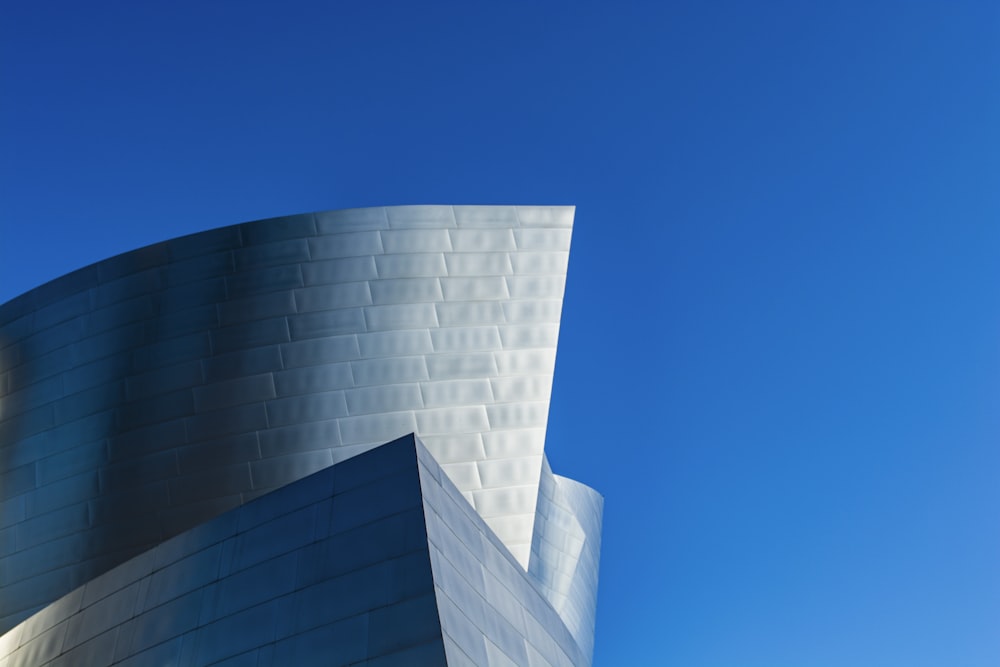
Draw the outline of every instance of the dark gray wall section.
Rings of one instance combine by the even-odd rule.
[[[130,560],[63,597],[0,638],[0,665],[7,667],[138,665],[364,665],[368,667],[442,666],[446,664],[426,534],[414,438],[410,436],[320,472],[224,514]]]

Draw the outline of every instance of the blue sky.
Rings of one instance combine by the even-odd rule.
[[[607,497],[595,665],[706,667],[995,667],[1000,661],[1000,8],[993,2],[390,3],[202,2],[5,3],[0,21],[0,302],[87,263],[158,240],[231,223],[309,210],[403,203],[577,204],[577,213],[547,446],[554,469],[598,488]]]

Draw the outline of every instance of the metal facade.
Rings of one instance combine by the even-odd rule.
[[[287,484],[406,433],[417,432],[449,478],[556,609],[587,656],[592,644],[601,497],[585,487],[551,475],[542,453],[573,216],[573,208],[418,206],[324,212],[237,225],[157,244],[86,267],[0,306],[0,633],[103,573],[173,537]]]

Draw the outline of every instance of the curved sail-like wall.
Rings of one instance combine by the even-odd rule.
[[[258,496],[401,435],[416,431],[443,469],[524,568],[528,569],[543,463],[543,447],[573,218],[572,207],[411,206],[324,212],[236,225],[156,244],[80,269],[0,307],[0,633],[88,580],[169,538]]]

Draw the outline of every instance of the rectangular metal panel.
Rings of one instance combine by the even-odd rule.
[[[331,284],[365,281],[376,278],[379,274],[376,268],[376,259],[369,255],[350,257],[320,261],[313,261],[300,265],[306,285]]]
[[[308,313],[289,317],[288,322],[293,340],[297,340],[353,333],[365,330],[365,319],[361,308],[349,308],[343,309]]]
[[[507,283],[501,275],[492,277],[450,277],[441,279],[441,285],[446,301],[471,301],[505,299],[509,298]]]
[[[309,239],[310,254],[313,259],[330,259],[335,258],[368,256],[382,253],[382,240],[378,231],[362,231],[360,232],[339,233]]]
[[[392,384],[387,385],[368,387],[363,387],[347,390],[345,394],[349,414],[354,415],[370,414],[381,412],[396,412],[423,408],[423,403],[419,385],[415,384]]]
[[[515,207],[511,206],[467,206],[455,205],[453,210],[458,226],[471,228],[486,227],[500,227],[505,228],[516,227],[518,223]]]
[[[223,380],[251,375],[255,375],[282,369],[280,345],[262,346],[204,358],[202,362],[204,377],[206,382],[217,382]]]
[[[355,361],[351,362],[355,383],[359,386],[416,382],[429,379],[425,358],[421,356],[412,356],[408,357],[396,357],[384,359],[372,359]]]
[[[226,326],[249,321],[276,317],[296,313],[296,302],[292,292],[284,291],[233,300],[218,304],[219,320],[221,325]]]
[[[489,380],[484,378],[463,379],[421,383],[420,387],[426,407],[438,407],[492,403],[494,399],[491,389]]]
[[[309,260],[309,248],[305,237],[253,245],[233,251],[236,269],[240,271],[270,266],[286,264],[292,264]]]
[[[441,287],[437,278],[403,278],[397,279],[374,280],[369,283],[374,304],[407,304],[431,301],[440,301],[442,297]]]
[[[354,379],[350,363],[344,362],[332,364],[313,365],[281,372],[274,373],[274,380],[278,396],[288,396],[348,388],[354,386]]]
[[[416,420],[412,412],[399,412],[343,418],[340,423],[342,441],[346,444],[376,443],[383,442],[417,431]]]
[[[388,228],[388,220],[385,209],[381,207],[372,207],[320,212],[315,214],[316,224],[320,234],[327,234]]]
[[[239,226],[244,244],[251,245],[266,243],[279,240],[312,236],[316,234],[316,228],[313,213],[287,216],[245,223]]]
[[[448,302],[435,304],[437,315],[441,326],[464,326],[480,324],[496,324],[505,322],[502,305],[497,301],[474,302]]]
[[[514,272],[507,252],[464,252],[462,253],[451,253],[446,256],[447,268],[447,275],[456,276],[508,275]]]
[[[295,342],[280,346],[285,369],[353,359],[358,357],[360,353],[356,335],[352,335],[332,336],[320,339]]]
[[[431,380],[444,380],[466,378],[482,378],[494,376],[498,374],[493,352],[471,352],[467,353],[437,354],[427,358],[427,365]]]
[[[517,212],[521,227],[572,227],[576,207],[568,206],[546,207],[542,206],[517,206]]]
[[[444,255],[440,253],[407,253],[403,254],[379,255],[374,258],[378,271],[378,277],[385,278],[434,277],[447,275],[448,271]]]
[[[303,286],[302,274],[299,265],[281,265],[263,269],[256,269],[231,275],[226,278],[227,292],[230,298],[235,298],[293,288]]]
[[[426,329],[416,329],[412,330],[377,332],[358,335],[358,340],[361,356],[367,358],[405,356],[427,354],[433,351],[433,347],[430,332]]]
[[[315,421],[319,421],[348,415],[348,411],[343,390],[323,393],[316,393],[272,400],[267,402],[268,425],[273,426],[278,426]]]
[[[194,404],[196,412],[206,412],[236,405],[264,400],[275,396],[275,389],[272,375],[268,374],[241,377],[204,386],[194,388]]]
[[[451,205],[409,205],[407,206],[394,206],[385,208],[390,227],[396,229],[421,228],[427,227],[436,229],[455,226],[455,218]]]
[[[218,329],[211,332],[213,348],[216,352],[228,352],[248,348],[262,346],[289,341],[289,325],[285,318],[278,318],[254,321]]]
[[[457,252],[492,252],[516,250],[516,245],[512,229],[454,229],[449,231],[452,248]]]
[[[345,308],[356,306],[369,305],[373,303],[372,296],[368,282],[351,282],[345,283],[305,288],[295,291],[295,304],[298,312],[304,312]]]
[[[336,419],[324,421],[318,421],[262,430],[258,434],[261,452],[263,458],[275,457],[302,451],[325,449],[339,446],[341,442],[339,423]]]
[[[527,250],[570,251],[572,229],[566,228],[555,229],[551,228],[535,228],[531,229],[517,229],[513,231],[519,249]]]
[[[400,229],[381,232],[382,243],[386,253],[422,253],[443,252],[452,251],[450,239],[447,230],[436,228],[432,229]]]
[[[373,306],[365,308],[365,318],[369,331],[377,331],[395,329],[407,329],[426,328],[438,326],[434,303],[416,303],[379,306]]]

